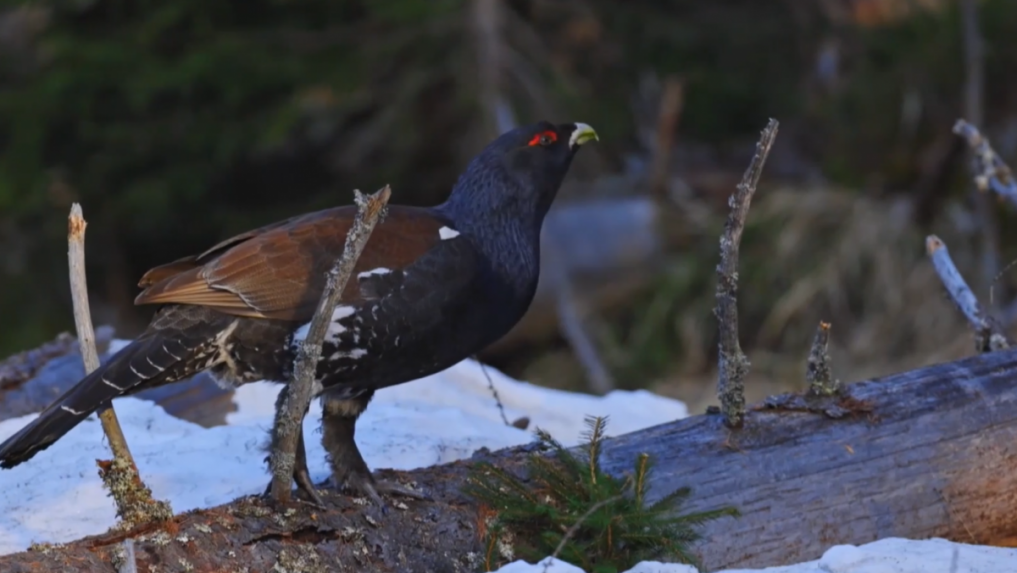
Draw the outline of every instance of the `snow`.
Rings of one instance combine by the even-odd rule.
[[[742,569],[728,569],[715,573],[1012,573],[1017,570],[1017,549],[970,545],[937,538],[922,540],[887,538],[859,546],[840,545],[829,548],[819,560],[784,566],[756,570]],[[694,566],[653,562],[642,562],[624,573],[698,573]],[[544,573],[547,559],[535,564],[519,561],[503,566],[496,573]],[[547,569],[547,573],[584,573],[580,568],[554,559]]]
[[[608,435],[617,435],[688,416],[685,404],[644,391],[615,391],[601,398],[549,389],[511,379],[492,368],[487,368],[510,421],[526,416],[530,418],[530,432],[505,425],[491,395],[482,367],[469,359],[437,375],[380,391],[358,423],[357,441],[371,468],[412,469],[468,457],[481,446],[494,450],[533,441],[532,428],[543,428],[567,445],[580,442],[586,415],[609,415]],[[268,482],[264,449],[279,385],[257,382],[240,388],[233,397],[238,410],[227,415],[227,425],[207,429],[171,416],[150,401],[128,398],[116,400],[117,412],[142,475],[156,497],[170,501],[175,512],[223,504],[239,496],[261,493]],[[115,523],[114,505],[102,487],[93,461],[110,456],[94,414],[48,449],[24,465],[0,472],[0,555],[24,550],[33,542],[59,543],[104,532]],[[998,573],[1017,571],[1017,550],[959,544],[940,539],[922,540],[885,539],[857,547],[848,545],[831,547],[819,560],[757,571],[768,573]],[[328,478],[328,471],[319,439],[307,439],[309,469],[316,483]],[[628,573],[696,573],[691,566],[643,562]],[[519,561],[500,568],[497,573],[544,573],[546,560],[534,565]],[[35,414],[0,422],[0,440],[5,439],[34,418]],[[304,429],[313,437],[320,420],[320,405],[314,401]],[[546,569],[550,573],[585,573],[573,566],[556,560]],[[127,342],[117,340],[110,350],[118,349]],[[723,573],[746,573],[750,570],[730,570]]]

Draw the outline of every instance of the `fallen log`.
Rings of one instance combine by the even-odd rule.
[[[650,500],[681,486],[692,486],[691,511],[735,505],[743,516],[710,522],[697,549],[706,569],[770,566],[815,559],[832,544],[858,544],[892,536],[911,538],[939,537],[968,543],[1014,545],[1017,531],[1017,350],[1007,350],[846,386],[840,395],[829,397],[777,396],[749,409],[742,430],[726,429],[719,414],[696,416],[604,441],[603,468],[615,474],[629,469],[636,454],[647,451],[655,460]],[[114,570],[111,564],[122,558],[122,539],[133,538],[138,571],[283,571],[483,571],[482,520],[472,502],[460,494],[469,460],[409,472],[385,472],[389,478],[411,481],[435,498],[432,502],[404,501],[386,515],[339,495],[329,493],[325,511],[301,503],[275,514],[253,497],[179,516],[163,529],[116,532],[0,557],[0,570],[13,573],[50,571],[75,572]],[[529,449],[523,447],[492,453],[481,450],[474,455],[518,472]]]

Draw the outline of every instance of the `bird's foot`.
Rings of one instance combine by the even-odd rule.
[[[296,484],[298,493],[302,493],[308,500],[297,499],[303,503],[307,503],[319,509],[326,509],[325,503],[310,477],[306,464],[301,467],[299,464],[293,471],[293,480]],[[271,494],[272,482],[270,481],[262,495],[266,498],[271,499]]]
[[[347,491],[355,495],[360,495],[367,498],[386,515],[388,511],[388,506],[382,498],[380,494],[396,495],[424,501],[434,501],[424,493],[409,488],[396,482],[376,479],[370,472],[350,472],[346,477],[343,483]]]

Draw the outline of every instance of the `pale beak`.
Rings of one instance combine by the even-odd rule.
[[[575,149],[577,146],[582,145],[591,140],[599,141],[599,138],[596,132],[590,125],[583,123],[575,123],[575,129],[572,133],[569,140],[569,145],[571,149]]]

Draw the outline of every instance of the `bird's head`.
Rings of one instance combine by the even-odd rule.
[[[539,226],[552,203],[575,155],[582,145],[599,137],[591,126],[581,123],[551,124],[545,120],[516,128],[501,135],[486,146],[471,162],[456,184],[448,204],[460,213],[465,206],[471,214],[477,215],[485,211],[529,219],[535,215],[534,221]]]

